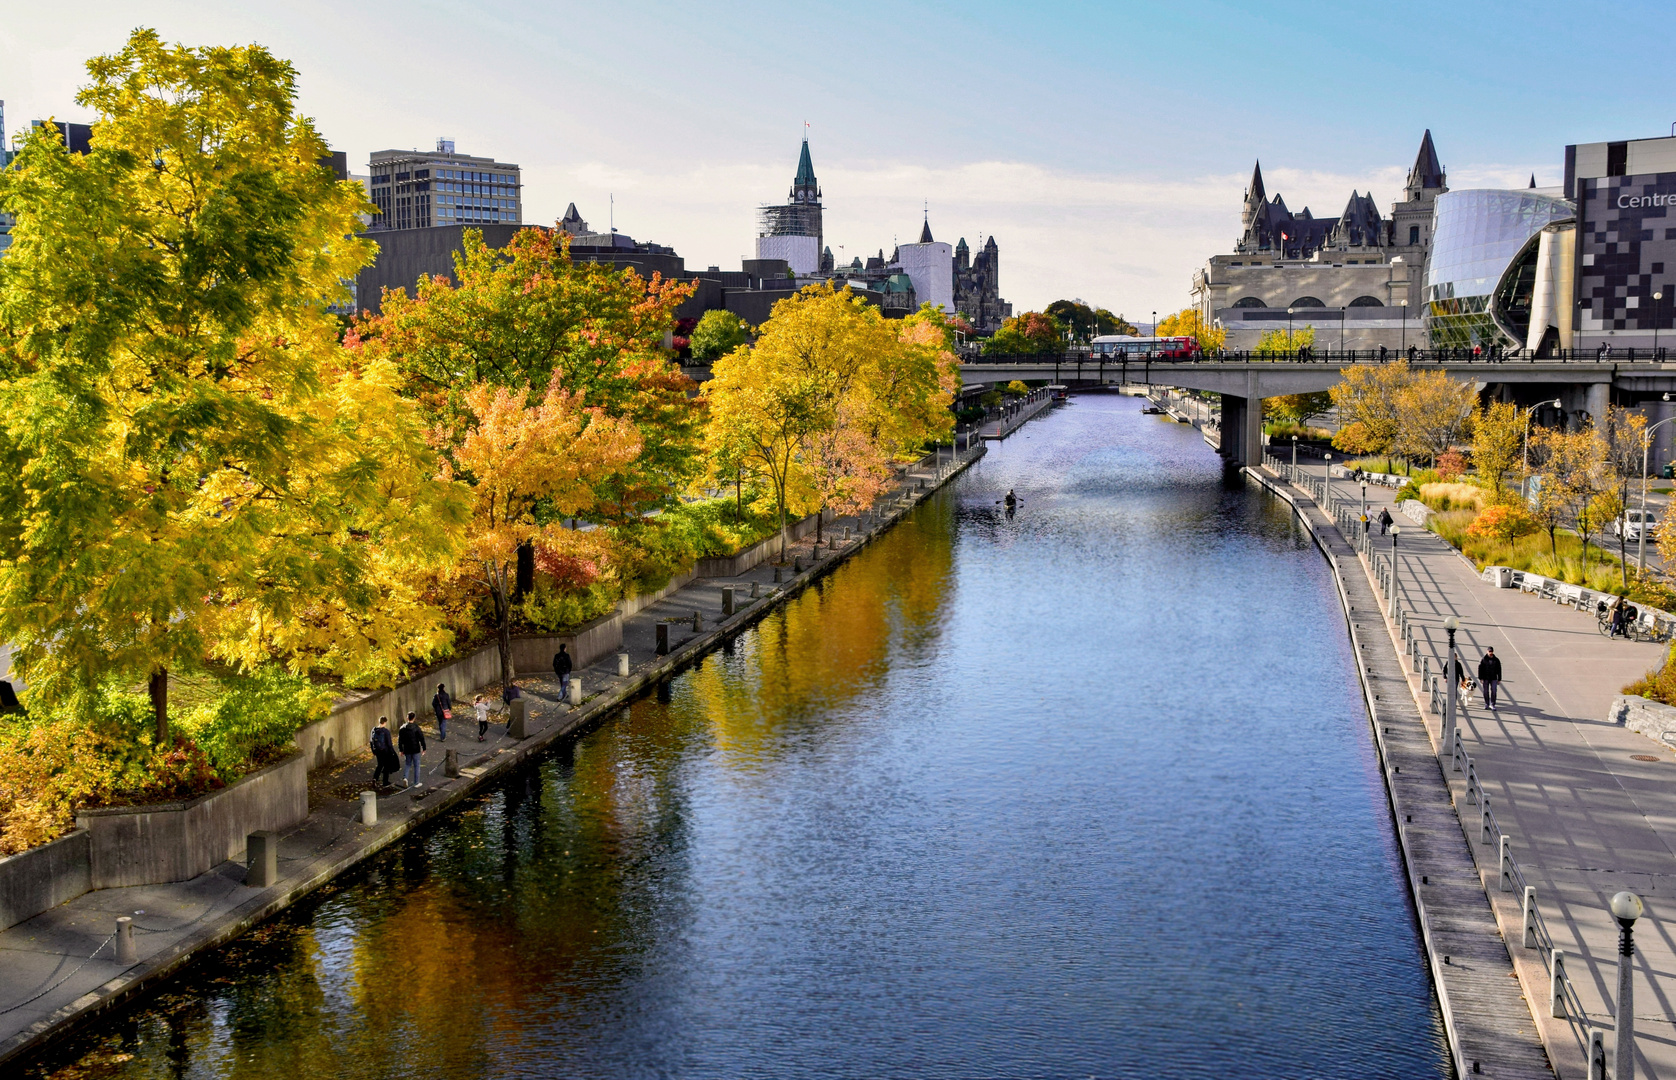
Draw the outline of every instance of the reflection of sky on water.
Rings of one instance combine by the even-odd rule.
[[[110,1035],[76,1049],[92,1076],[255,1076],[260,1065],[311,1076],[631,1076],[1312,1075],[1445,1076],[1447,1068],[1331,580],[1288,516],[1224,475],[1195,430],[1139,416],[1133,400],[1083,397],[999,446],[955,486],[788,608],[563,753],[382,859],[363,876],[205,964]],[[996,503],[1012,487],[1023,500],[1012,521]]]

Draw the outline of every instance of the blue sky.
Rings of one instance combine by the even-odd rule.
[[[69,1],[15,6],[0,22],[0,91],[12,130],[40,115],[86,120],[72,101],[88,56],[115,49],[135,24],[187,43],[261,42],[299,68],[302,109],[354,163],[376,148],[428,146],[451,135],[460,149],[524,166],[526,221],[552,222],[571,200],[598,227],[613,193],[620,230],[675,247],[691,266],[735,267],[750,252],[756,205],[785,197],[805,120],[827,205],[827,242],[846,259],[916,237],[925,200],[937,239],[997,237],[1004,294],[1021,309],[1076,295],[1134,316],[1183,306],[1193,270],[1236,239],[1240,196],[1255,158],[1290,206],[1336,216],[1354,187],[1390,203],[1428,126],[1455,188],[1558,181],[1566,143],[1669,134],[1676,111],[1671,75],[1672,5],[1192,3],[915,3],[852,5],[470,2],[443,0],[266,1],[262,4]],[[1581,55],[1580,43],[1616,40],[1609,51]]]

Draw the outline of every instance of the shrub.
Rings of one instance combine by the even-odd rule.
[[[1536,521],[1520,504],[1498,504],[1483,509],[1475,516],[1465,534],[1476,539],[1491,540],[1510,545],[1519,537],[1535,533],[1538,528]]]
[[[1440,512],[1455,509],[1481,509],[1488,493],[1472,484],[1442,482],[1431,482],[1419,484],[1420,500]]]
[[[181,711],[173,720],[173,725],[203,752],[221,780],[229,781],[282,757],[293,747],[292,737],[303,724],[325,715],[331,695],[308,679],[271,666],[250,675],[224,677],[219,680],[223,689],[217,700]]]
[[[1668,653],[1665,663],[1659,668],[1649,672],[1640,679],[1623,687],[1621,693],[1637,695],[1668,705],[1676,705],[1676,664],[1672,664]]]
[[[1012,395],[1023,396],[1029,394],[1029,388],[1025,383],[1019,380],[1011,380],[1005,388],[1005,392]]]
[[[1467,463],[1465,457],[1457,451],[1451,450],[1440,455],[1437,461],[1437,471],[1446,482],[1453,482],[1467,471]]]

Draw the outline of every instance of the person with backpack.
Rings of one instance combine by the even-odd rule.
[[[403,759],[402,770],[407,787],[416,789],[423,786],[420,769],[422,755],[426,748],[426,741],[413,711],[409,711],[406,720],[399,729],[397,735],[397,745]]]
[[[400,766],[393,745],[387,717],[380,715],[377,724],[370,734],[369,746],[375,758],[375,785],[382,787],[387,786],[391,777],[399,770]]]
[[[452,700],[444,684],[439,684],[437,692],[433,697],[432,704],[437,723],[439,741],[446,741],[448,720],[452,718]]]
[[[569,686],[573,664],[572,658],[568,653],[566,644],[561,643],[558,653],[553,657],[553,668],[560,684],[560,698],[568,697]]]

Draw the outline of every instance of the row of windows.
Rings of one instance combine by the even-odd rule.
[[[1328,305],[1314,296],[1304,296],[1295,299],[1289,304],[1284,306],[1291,308],[1324,308]],[[1233,303],[1234,308],[1247,309],[1256,308],[1261,309],[1270,307],[1265,301],[1258,297],[1246,296]],[[1363,295],[1354,299],[1349,303],[1348,307],[1384,307],[1384,303],[1373,296]]]
[[[516,207],[516,200],[506,199],[459,199],[447,196],[439,196],[437,200],[438,205],[473,206],[473,205],[504,209],[512,209]]]
[[[517,180],[515,174],[452,169],[436,169],[435,176],[439,179],[486,184],[490,183],[516,186]],[[431,178],[433,172],[428,168],[395,173],[393,178],[397,182]],[[388,171],[372,174],[371,181],[374,185],[389,184],[393,177]]]

